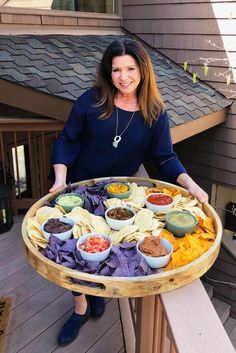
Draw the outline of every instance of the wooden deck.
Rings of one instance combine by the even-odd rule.
[[[95,320],[89,320],[82,328],[79,336],[74,343],[65,347],[58,347],[57,340],[58,332],[73,310],[73,300],[70,292],[51,283],[36,273],[34,269],[29,265],[24,250],[23,243],[21,237],[21,223],[23,217],[18,216],[14,218],[14,225],[11,231],[0,235],[0,295],[10,295],[13,299],[8,328],[8,333],[5,340],[5,348],[3,353],[57,353],[61,352],[66,353],[125,353],[119,309],[117,300],[111,299],[107,301],[105,314],[102,318]]]
[[[34,269],[29,265],[25,254],[21,234],[21,228],[22,216],[18,216],[14,218],[14,225],[11,231],[0,235],[0,296],[7,295],[12,297],[13,301],[11,309],[8,328],[8,332],[5,341],[5,348],[3,353],[86,353],[125,353],[125,351],[118,301],[114,299],[107,300],[106,309],[104,316],[96,320],[89,320],[82,328],[79,336],[74,343],[65,347],[58,347],[57,340],[58,332],[73,310],[73,302],[71,293],[66,290],[51,283],[36,273]],[[235,319],[230,317],[224,324],[226,330],[234,346],[236,341],[236,332]],[[167,303],[165,307],[173,313],[170,303]],[[171,321],[171,325],[179,322],[179,317]],[[187,299],[185,296],[185,305]]]

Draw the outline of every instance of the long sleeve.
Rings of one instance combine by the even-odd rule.
[[[173,149],[170,132],[168,117],[166,111],[161,114],[154,127],[154,132],[151,143],[151,149],[152,157],[156,166],[159,170],[161,179],[168,182],[175,183],[178,177],[181,173],[186,173],[186,169],[182,165]]]
[[[82,94],[74,104],[70,113],[67,121],[63,129],[55,141],[53,145],[52,164],[63,164],[69,167],[73,165],[80,152],[80,139],[83,132],[85,122],[86,118],[86,111],[91,99],[91,89]]]

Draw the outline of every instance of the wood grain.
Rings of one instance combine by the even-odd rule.
[[[22,233],[26,251],[30,264],[44,277],[60,286],[76,291],[84,293],[107,297],[143,297],[173,290],[191,282],[203,275],[211,266],[214,262],[218,254],[220,246],[222,233],[222,227],[219,218],[213,209],[209,204],[204,205],[204,210],[207,215],[213,219],[215,228],[217,233],[216,238],[210,249],[199,258],[189,264],[174,270],[153,275],[147,276],[127,278],[123,277],[114,277],[98,276],[85,273],[70,269],[57,264],[46,258],[34,247],[27,236],[26,225],[28,218],[34,216],[37,209],[44,205],[45,201],[55,196],[57,193],[47,195],[34,204],[29,210],[25,216],[22,225]],[[116,179],[128,182],[135,182],[138,184],[147,184],[162,187],[167,187],[174,188],[177,186],[152,179],[129,177],[117,177]],[[84,285],[74,284],[71,279],[82,280],[90,282],[98,283],[99,287],[94,288]],[[101,178],[83,181],[75,185],[91,185],[99,181],[106,180],[110,178]],[[184,195],[188,194],[185,189],[180,188]]]

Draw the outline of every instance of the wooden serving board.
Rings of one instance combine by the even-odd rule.
[[[212,266],[218,255],[220,247],[222,234],[222,227],[220,219],[212,207],[208,204],[203,204],[203,209],[207,216],[213,219],[214,226],[216,231],[216,239],[212,245],[202,256],[190,263],[177,269],[152,275],[139,277],[117,277],[99,276],[85,273],[65,267],[61,265],[57,264],[43,256],[32,244],[27,234],[26,227],[27,221],[29,217],[33,217],[38,209],[44,205],[45,201],[56,196],[58,192],[45,196],[35,203],[29,210],[25,216],[22,225],[22,234],[28,259],[37,272],[50,281],[62,287],[79,292],[98,296],[119,298],[124,297],[128,298],[137,297],[144,297],[170,291],[185,285],[193,281],[201,276]],[[176,188],[175,185],[152,179],[133,177],[113,177],[117,180],[127,182],[134,182],[140,185],[147,185],[150,187],[161,187]],[[97,182],[106,180],[109,181],[110,177],[87,180],[72,185],[92,185]],[[73,279],[85,280],[85,284],[77,284],[73,283]],[[86,282],[93,282],[99,285],[99,287],[92,287],[86,284]],[[184,196],[188,196],[188,191],[178,186]]]

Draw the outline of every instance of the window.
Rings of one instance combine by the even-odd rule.
[[[24,145],[21,145],[16,148],[12,148],[12,154],[13,166],[14,178],[16,181],[16,193],[17,197],[20,193],[21,194],[27,190],[27,184],[26,169],[25,156]]]
[[[233,240],[233,236],[236,232],[236,190],[226,187],[219,185],[213,185],[212,192],[212,198],[211,203],[214,207],[221,220],[223,228],[223,233],[229,237],[230,242],[228,244],[232,243],[231,240]],[[234,242],[234,247],[236,244]]]
[[[89,12],[106,13],[111,14],[115,14],[115,0],[42,0],[37,2],[34,0],[20,1],[14,0],[10,0],[5,2],[3,6],[9,7],[32,8],[30,9],[52,10],[50,9],[57,10],[72,11]]]

